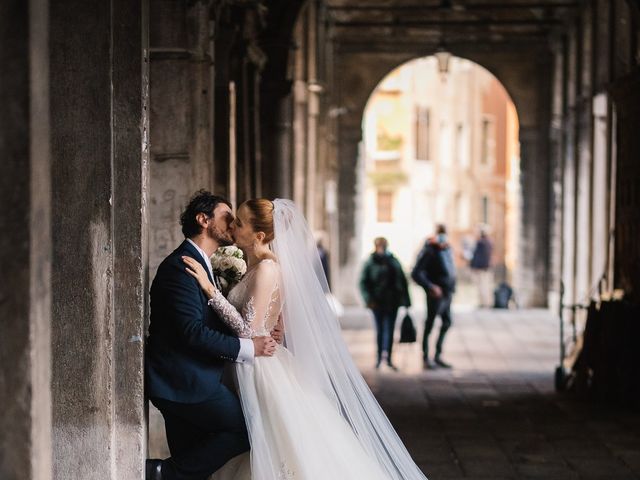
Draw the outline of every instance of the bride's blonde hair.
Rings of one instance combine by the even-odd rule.
[[[263,232],[265,235],[264,243],[270,243],[274,238],[274,226],[273,217],[274,205],[272,201],[264,198],[260,198],[258,199],[252,199],[245,201],[242,205],[246,206],[250,213],[250,218],[249,222],[255,232]]]

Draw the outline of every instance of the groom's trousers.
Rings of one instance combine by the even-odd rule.
[[[203,480],[223,466],[228,460],[250,449],[248,437],[239,399],[230,391],[221,384],[219,392],[216,396],[199,403],[191,404],[179,403],[152,397],[152,402],[164,416],[167,439],[171,457],[162,462],[162,480]]]

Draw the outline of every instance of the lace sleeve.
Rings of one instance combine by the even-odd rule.
[[[264,260],[255,267],[255,271],[250,273],[251,277],[246,279],[249,283],[247,291],[247,298],[240,312],[216,289],[213,299],[209,299],[209,304],[219,315],[224,322],[240,337],[249,338],[255,336],[267,335],[276,323],[281,311],[281,303],[279,291],[279,268],[273,260]]]
[[[210,299],[208,303],[218,314],[224,323],[237,335],[244,338],[249,338],[253,336],[253,330],[251,326],[251,319],[243,317],[229,301],[224,296],[220,291],[216,289],[213,298]]]

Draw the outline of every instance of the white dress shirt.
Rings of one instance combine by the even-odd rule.
[[[255,353],[253,341],[251,339],[243,338],[239,338],[240,342],[240,350],[235,362],[252,364],[253,362]],[[212,279],[214,278],[214,276],[210,259],[204,251],[194,242],[190,239],[186,240],[191,243],[200,254],[204,260]]]

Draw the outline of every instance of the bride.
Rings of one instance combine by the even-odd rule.
[[[244,251],[248,266],[246,276],[229,292],[228,299],[209,281],[203,266],[187,257],[183,258],[189,273],[194,276],[210,299],[209,304],[239,337],[267,336],[281,318],[285,328],[285,346],[278,346],[273,357],[256,357],[253,365],[234,364],[239,392],[251,444],[251,451],[232,460],[210,478],[217,480],[360,480],[410,480],[426,478],[413,461],[351,359],[341,335],[339,323],[325,296],[328,289],[313,237],[302,214],[290,200],[253,199],[244,203],[238,208],[232,229],[237,246]]]

